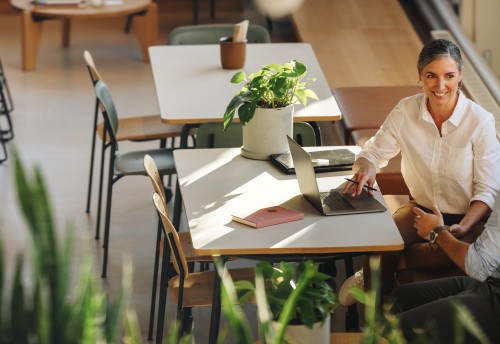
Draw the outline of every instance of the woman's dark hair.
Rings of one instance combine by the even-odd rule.
[[[459,70],[461,71],[463,66],[463,62],[459,48],[452,42],[445,39],[435,39],[425,44],[420,53],[418,58],[417,67],[420,74],[424,67],[436,59],[450,56],[457,64]]]

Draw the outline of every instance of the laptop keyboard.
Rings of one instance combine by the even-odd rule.
[[[340,192],[336,191],[332,191],[330,192],[325,192],[321,193],[321,198],[324,204],[325,205],[332,210],[347,210],[354,209],[354,207],[344,198]]]

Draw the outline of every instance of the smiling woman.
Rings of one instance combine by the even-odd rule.
[[[450,118],[458,102],[460,85],[462,76],[463,65],[461,55],[457,46],[451,42],[446,40],[436,40],[434,44],[429,46],[421,51],[417,65],[419,73],[419,82],[422,82],[422,87],[424,92],[428,99],[427,108],[432,117],[441,136],[442,124]]]
[[[437,39],[429,42],[421,49],[417,64],[419,81],[422,85],[423,93],[402,99],[389,115],[381,128],[365,145],[353,167],[354,175],[352,179],[359,183],[347,183],[345,190],[355,195],[360,193],[364,184],[374,185],[377,170],[386,165],[388,161],[401,151],[401,170],[411,195],[411,201],[404,205],[394,213],[393,217],[407,248],[414,245],[425,245],[421,252],[426,253],[413,262],[405,261],[406,268],[425,269],[451,269],[457,267],[439,247],[420,238],[413,228],[415,216],[412,208],[417,207],[429,212],[436,204],[443,214],[445,223],[454,236],[465,242],[473,242],[484,229],[485,219],[492,208],[500,183],[497,176],[500,172],[500,149],[496,136],[494,118],[491,114],[465,96],[459,88],[463,65],[459,48],[449,40]],[[397,254],[382,254],[382,292],[389,295],[393,286],[394,276],[399,258]],[[341,303],[347,305],[354,302],[345,289],[352,285],[363,285],[357,280],[363,280],[363,272],[348,279],[339,293]],[[369,266],[365,264],[364,273],[368,285],[370,280]]]

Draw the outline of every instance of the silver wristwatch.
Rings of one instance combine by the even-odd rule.
[[[429,235],[429,239],[430,243],[435,243],[440,232],[444,230],[447,230],[447,227],[445,226],[440,226],[431,231]]]

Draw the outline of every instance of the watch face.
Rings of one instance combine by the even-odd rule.
[[[431,243],[434,243],[437,237],[437,234],[433,231],[431,232],[430,233],[429,238]]]

